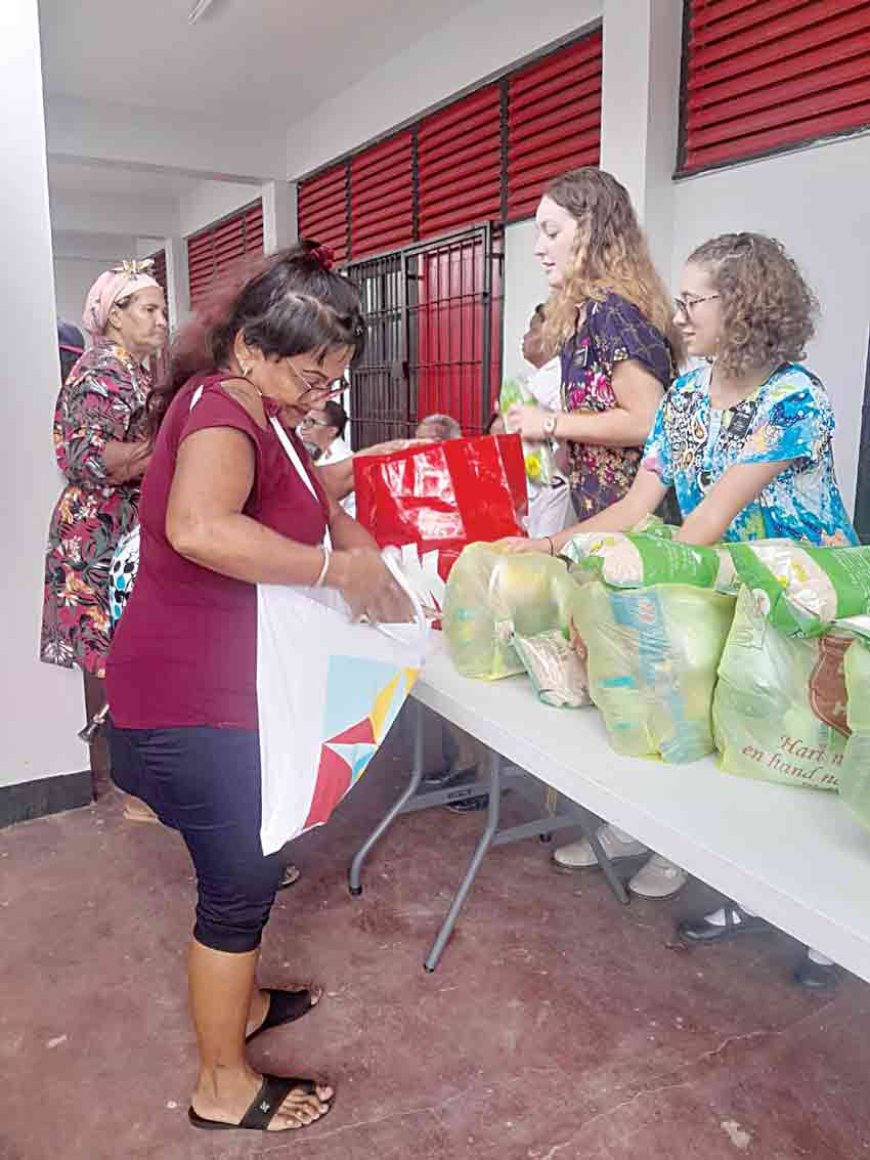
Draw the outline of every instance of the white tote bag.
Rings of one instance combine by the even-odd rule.
[[[384,560],[411,600],[415,613],[414,623],[376,626],[352,623],[347,605],[335,590],[271,585],[257,585],[257,681],[262,797],[261,844],[266,856],[306,830],[325,823],[336,805],[361,776],[395,720],[424,663],[428,642],[428,626],[420,604],[393,558]],[[298,454],[279,423],[272,424],[292,464],[313,495],[317,495]]]

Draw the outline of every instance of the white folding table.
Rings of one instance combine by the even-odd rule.
[[[719,771],[713,758],[682,766],[617,756],[609,746],[603,723],[596,709],[566,710],[542,706],[524,676],[487,684],[462,677],[453,669],[438,633],[430,659],[412,695],[419,702],[486,745],[490,759],[485,783],[459,790],[422,794],[422,727],[417,727],[417,744],[409,786],[355,856],[350,871],[351,891],[360,894],[362,861],[399,814],[491,789],[486,825],[465,876],[424,965],[433,971],[488,847],[577,825],[592,837],[598,817],[610,821],[727,896],[752,909],[779,928],[870,982],[870,833],[861,827],[833,793],[753,781]],[[559,794],[557,813],[499,832],[499,799],[505,784],[527,782],[529,774]],[[624,891],[608,865],[603,866],[618,897],[625,901]]]

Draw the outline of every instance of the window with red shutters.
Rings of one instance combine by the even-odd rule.
[[[191,306],[195,306],[207,292],[212,284],[245,256],[263,254],[263,218],[262,201],[260,200],[187,238],[188,269]]]
[[[687,0],[686,39],[684,46],[684,103],[681,139],[680,172],[690,172],[727,164],[870,126],[870,2],[864,0]]]
[[[354,259],[381,252],[399,249],[409,244],[414,236],[413,187],[413,136],[409,130],[355,154],[350,162],[351,218],[350,225],[351,255]]]
[[[152,271],[152,275],[164,291],[164,295],[168,294],[167,282],[166,251],[164,247],[148,256],[153,263]]]
[[[419,214],[419,238],[423,239],[451,230],[490,220],[499,219],[501,215],[501,93],[499,84],[492,84],[421,120],[418,131]]]
[[[598,164],[600,152],[602,69],[602,33],[598,31],[512,74],[508,81],[507,219],[514,220],[532,215],[546,183],[559,174],[576,167]]]
[[[298,183],[298,231],[301,238],[313,239],[333,249],[336,262],[344,262],[348,255],[348,189],[349,167],[346,161]]]

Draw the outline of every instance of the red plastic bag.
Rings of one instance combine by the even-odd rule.
[[[354,470],[357,520],[372,533],[380,547],[416,545],[419,554],[438,551],[438,571],[443,580],[466,544],[525,534],[522,521],[527,509],[527,487],[521,442],[518,435],[500,435],[452,440],[424,445],[385,456],[361,456],[354,459]]]

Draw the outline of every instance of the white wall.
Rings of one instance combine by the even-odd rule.
[[[71,322],[80,327],[85,295],[95,280],[110,264],[94,258],[73,258],[55,257],[54,265],[55,297],[57,316],[64,321]]]
[[[683,260],[695,246],[716,234],[738,230],[758,230],[778,237],[798,261],[820,300],[823,314],[819,332],[810,349],[807,362],[823,380],[831,396],[839,424],[834,446],[841,486],[850,511],[854,499],[870,316],[870,136],[860,136],[680,181],[675,188],[674,240],[671,281],[677,287]]]
[[[6,351],[26,352],[26,374],[20,358],[4,360],[0,396],[0,429],[7,433],[2,462],[2,492],[4,496],[3,639],[0,661],[2,674],[0,786],[86,768],[86,748],[75,738],[84,716],[80,673],[41,664],[38,659],[45,539],[50,512],[58,494],[58,477],[51,451],[51,420],[59,381],[42,96],[37,0],[6,0],[0,7],[0,106],[16,113],[3,119],[0,140],[4,162],[4,211],[0,216],[0,244],[7,270],[15,271],[14,288],[7,281],[0,316],[0,342]]]
[[[180,198],[177,209],[177,236],[186,237],[257,199],[261,194],[261,185],[234,182],[204,181]]]
[[[545,5],[528,4],[528,0],[481,0],[392,58],[389,63],[357,84],[335,94],[306,119],[290,127],[287,138],[287,177],[293,179],[352,149],[435,104],[445,100],[557,40],[581,30],[600,18],[603,0],[551,0]]]
[[[529,369],[521,355],[521,340],[535,306],[548,298],[549,290],[542,268],[533,254],[536,233],[534,220],[513,223],[505,230],[505,265],[503,319],[503,375],[505,379],[516,376],[520,371]]]

